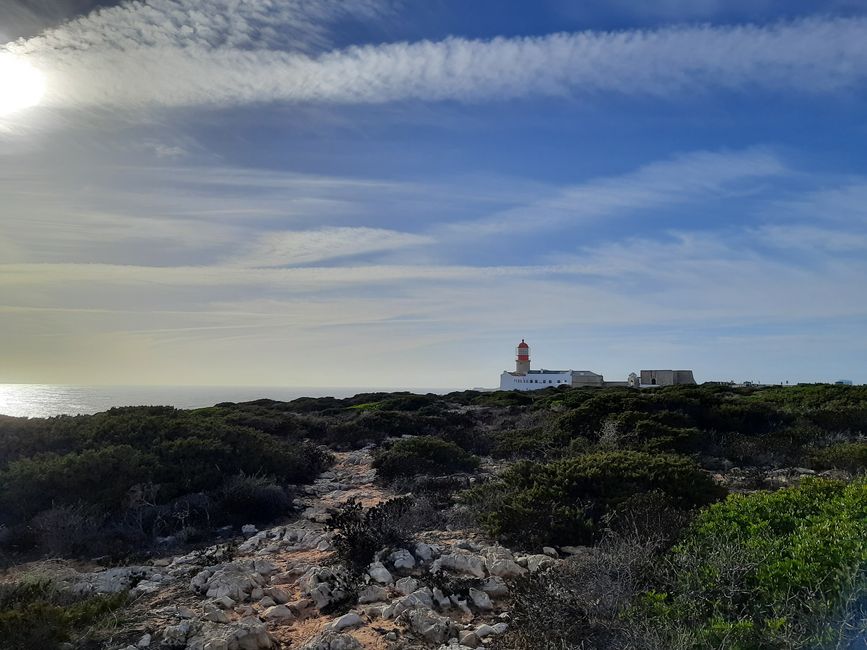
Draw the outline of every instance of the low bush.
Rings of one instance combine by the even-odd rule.
[[[479,459],[454,443],[430,436],[422,436],[399,440],[377,455],[373,465],[384,479],[393,479],[400,476],[411,476],[419,474],[442,475],[461,472],[471,472],[478,468]]]
[[[337,531],[334,541],[334,547],[337,557],[354,573],[358,574],[364,571],[373,560],[377,552],[389,547],[405,546],[412,531],[407,522],[414,505],[414,500],[406,496],[388,501],[370,509],[365,509],[358,503],[351,503],[332,513],[327,527]]]
[[[684,513],[671,505],[670,500],[659,492],[636,496],[616,509],[608,518],[608,524],[598,544],[550,569],[521,577],[510,584],[510,626],[505,636],[499,639],[496,647],[505,650],[583,650],[587,648],[625,649],[644,648],[675,649],[678,644],[658,643],[640,626],[636,626],[628,615],[636,600],[653,585],[659,554],[668,549],[686,523]]]
[[[680,456],[625,451],[585,454],[548,463],[519,462],[508,469],[497,479],[469,490],[460,497],[461,501],[474,510],[479,523],[491,534],[508,543],[526,548],[547,544],[562,545],[590,543],[597,538],[602,518],[635,494],[659,491],[668,496],[676,507],[683,509],[706,505],[724,496],[725,490],[714,483],[711,478],[690,460]]]
[[[867,606],[867,483],[864,479],[848,484],[817,479],[805,481],[801,486],[777,491],[731,496],[725,502],[713,505],[698,516],[685,539],[669,553],[667,576],[654,598],[650,625],[677,626],[695,631],[698,646],[724,648],[790,648],[853,647],[847,644],[863,630]]]
[[[289,492],[282,486],[265,476],[240,473],[225,481],[217,494],[219,511],[234,523],[265,523],[290,513],[293,508]]]
[[[57,589],[49,582],[17,582],[0,584],[0,645],[7,650],[54,650],[71,641],[88,642],[87,636],[110,614],[124,605],[127,599],[126,594],[103,595],[82,597]]]
[[[867,442],[844,442],[813,450],[808,455],[810,466],[820,470],[831,469],[839,469],[848,471],[852,473],[861,473],[867,470]]]
[[[291,413],[281,421],[281,412],[251,412],[248,408],[224,413],[225,406],[186,412],[168,407],[124,407],[91,416],[49,418],[21,423],[16,420],[0,419],[0,523],[10,530],[0,542],[9,554],[46,554],[68,556],[103,554],[117,556],[152,543],[156,536],[173,536],[179,531],[206,533],[213,524],[254,519],[261,523],[288,510],[287,485],[310,482],[330,461],[329,455],[307,442],[286,440],[238,421],[275,431],[294,427],[302,418]],[[35,439],[44,443],[44,450],[35,449],[25,435],[32,427]]]

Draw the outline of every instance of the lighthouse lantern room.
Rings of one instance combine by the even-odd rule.
[[[516,347],[516,374],[520,374],[525,375],[529,373],[530,369],[530,349],[528,344],[522,339],[521,343]]]

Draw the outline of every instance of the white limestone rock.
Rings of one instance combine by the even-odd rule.
[[[394,587],[401,595],[408,595],[419,588],[418,580],[412,577],[405,577],[396,581]]]
[[[220,623],[229,623],[230,619],[225,611],[217,607],[214,603],[206,602],[203,607],[203,619],[209,621]]]
[[[388,591],[383,587],[376,585],[368,585],[360,590],[358,596],[358,603],[364,604],[387,601],[388,599]]]
[[[493,598],[499,598],[507,596],[510,593],[504,579],[498,576],[492,576],[481,582],[480,589]]]
[[[265,610],[262,616],[263,619],[267,621],[291,621],[295,618],[290,609],[284,605],[273,605]]]
[[[396,618],[409,609],[431,609],[433,606],[433,600],[432,593],[429,588],[425,587],[405,596],[392,604],[383,611],[383,618]]]
[[[276,604],[286,604],[289,600],[289,595],[287,591],[278,587],[268,587],[264,589],[264,593],[275,601]]]
[[[452,571],[461,574],[469,574],[479,578],[484,578],[486,575],[484,562],[481,557],[465,553],[450,553],[442,555],[433,562],[430,569],[431,573],[437,573],[444,569]]]
[[[449,618],[441,616],[429,609],[410,609],[403,613],[400,620],[414,633],[422,638],[429,643],[443,643],[452,636],[453,627],[453,623]]]
[[[493,559],[488,565],[488,570],[491,575],[506,578],[516,577],[524,574],[527,571],[513,560],[505,559]]]
[[[415,557],[422,562],[429,562],[435,557],[436,551],[432,546],[422,542],[417,542],[414,548]]]
[[[486,611],[492,610],[493,606],[489,595],[483,591],[478,590],[474,588],[469,588],[469,596],[473,603],[478,609]]]
[[[163,646],[178,646],[183,647],[186,645],[188,637],[193,633],[194,629],[191,621],[185,620],[178,624],[165,627],[162,631],[161,637]]]
[[[532,573],[539,571],[552,566],[557,562],[546,554],[537,554],[535,555],[526,556],[526,565],[528,570]]]
[[[389,559],[395,569],[399,571],[410,570],[415,567],[415,559],[409,551],[405,549],[398,549],[398,550],[390,554]]]
[[[363,624],[363,620],[356,612],[349,612],[331,622],[329,625],[329,629],[338,632],[347,629],[357,627]]]
[[[393,576],[385,567],[381,562],[375,562],[370,565],[367,572],[370,577],[377,582],[384,585],[391,584],[394,582]]]

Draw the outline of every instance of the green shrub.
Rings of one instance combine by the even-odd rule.
[[[665,618],[676,620],[681,626],[696,629],[701,645],[725,648],[797,648],[838,647],[847,622],[863,623],[867,581],[867,481],[861,480],[851,484],[817,479],[806,481],[799,487],[747,495],[734,495],[702,512],[692,526],[689,536],[670,553]]]
[[[404,546],[411,532],[406,523],[414,504],[409,496],[390,500],[373,508],[365,510],[359,503],[351,503],[332,513],[327,527],[337,531],[334,541],[334,548],[337,556],[355,574],[362,573],[373,560],[376,553],[385,548]]]
[[[80,638],[112,612],[126,604],[127,596],[123,593],[107,596],[103,595],[82,597],[56,589],[49,581],[4,583],[0,584],[0,646],[9,650],[55,650],[63,643],[73,640],[86,641]]]
[[[570,442],[568,437],[561,432],[554,429],[546,429],[541,427],[526,429],[505,429],[494,432],[494,445],[492,451],[492,455],[497,458],[521,458],[539,460],[555,458],[563,455]]]
[[[187,412],[168,407],[124,407],[91,416],[53,418],[26,422],[0,420],[0,525],[5,524],[9,531],[0,542],[6,551],[26,554],[35,550],[62,555],[106,552],[116,555],[145,544],[156,535],[170,535],[185,527],[205,533],[211,523],[243,516],[238,510],[249,507],[251,519],[286,513],[286,497],[281,486],[310,482],[330,461],[329,455],[307,441],[282,439],[240,421],[272,431],[308,431],[310,417],[284,413],[269,405],[241,406],[234,412],[223,406]],[[269,477],[272,487],[261,485],[232,500],[223,488],[238,475]],[[29,433],[44,446],[44,451],[32,448]],[[232,509],[227,513],[213,507],[224,501]]]
[[[144,481],[154,472],[157,465],[155,457],[151,454],[140,451],[128,445],[115,445],[97,449],[89,449],[63,455],[49,454],[15,460],[0,476],[0,500],[6,513],[18,515],[15,522],[55,505],[74,504],[81,500],[104,507],[113,508],[121,504],[131,486]]]
[[[484,406],[527,406],[532,405],[535,398],[526,392],[514,391],[491,391],[493,392],[482,393],[473,400],[473,404]]]
[[[461,501],[476,511],[478,520],[489,533],[509,543],[527,548],[547,544],[563,545],[589,543],[596,538],[602,518],[633,495],[654,491],[662,492],[670,498],[675,506],[683,508],[706,505],[722,497],[726,492],[691,461],[681,456],[657,455],[632,451],[586,454],[544,464],[521,461],[504,472],[498,479],[469,490],[461,496]]]
[[[442,475],[461,472],[471,472],[479,466],[479,459],[453,443],[429,435],[398,440],[387,449],[376,456],[373,465],[381,476],[387,479],[392,479],[399,476],[412,476],[418,474]]]
[[[817,469],[842,469],[853,473],[864,472],[867,467],[867,442],[850,442],[831,445],[827,447],[813,450],[809,455],[809,461],[811,466]]]
[[[250,476],[240,472],[224,482],[217,494],[219,510],[235,523],[252,523],[257,524],[269,522],[292,511],[292,502],[285,488],[275,483],[272,479],[259,475]]]

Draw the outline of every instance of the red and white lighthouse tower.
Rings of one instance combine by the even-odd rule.
[[[516,349],[516,373],[525,375],[529,373],[530,367],[530,349],[528,344],[523,339]]]

